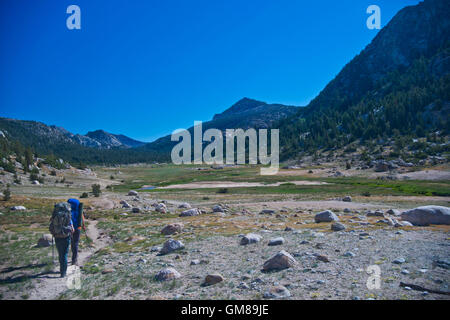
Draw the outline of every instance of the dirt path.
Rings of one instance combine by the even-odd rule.
[[[29,293],[31,300],[48,300],[55,299],[68,288],[67,283],[68,278],[76,272],[76,266],[70,266],[71,252],[69,249],[69,264],[67,272],[67,277],[63,279],[60,278],[58,261],[56,247],[55,249],[55,264],[53,269],[53,273],[48,274],[39,278],[38,282],[35,287]],[[82,266],[88,260],[91,255],[108,244],[108,238],[100,236],[100,232],[97,228],[97,221],[88,221],[87,233],[89,238],[93,240],[93,247],[88,247],[81,250],[79,248],[78,261],[79,266]],[[84,235],[80,236],[84,238]]]

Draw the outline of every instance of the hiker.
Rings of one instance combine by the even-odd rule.
[[[71,240],[71,236],[74,231],[73,225],[71,217],[71,209],[68,203],[63,202],[55,204],[54,208],[50,222],[49,230],[55,239],[55,243],[58,251],[60,267],[60,273],[62,278],[66,277],[68,263],[67,258],[70,244]]]
[[[72,236],[71,246],[72,254],[72,265],[77,265],[78,261],[77,262],[78,254],[78,246],[82,227],[86,234],[83,211],[83,203],[76,199],[71,198],[67,202],[71,205],[71,209],[72,215],[71,214],[72,223],[74,228],[74,232]]]

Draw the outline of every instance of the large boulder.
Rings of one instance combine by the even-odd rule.
[[[181,241],[172,239],[168,239],[164,244],[163,247],[160,251],[160,255],[161,253],[162,255],[170,253],[174,251],[183,249],[185,247],[183,243]]]
[[[128,192],[128,196],[137,196],[138,194],[138,192],[133,190],[131,190]]]
[[[168,225],[161,230],[161,233],[165,235],[170,235],[175,233],[179,233],[181,232],[183,228],[183,224],[179,223],[174,223]]]
[[[332,211],[328,210],[321,212],[316,214],[314,219],[316,223],[325,222],[339,221],[339,219]]]
[[[243,245],[245,245],[259,242],[261,240],[261,236],[257,234],[250,233],[241,238],[240,244]]]
[[[264,263],[263,268],[264,271],[281,270],[289,268],[295,266],[297,263],[295,259],[287,252],[283,250],[282,250],[275,255]]]
[[[440,225],[450,225],[450,207],[438,206],[431,205],[429,206],[424,206],[409,210],[401,214],[402,220],[407,221],[411,223],[416,226],[426,226],[431,224]]]
[[[158,281],[165,281],[177,279],[181,277],[181,275],[176,269],[172,268],[166,268],[161,270],[156,274],[155,279]]]

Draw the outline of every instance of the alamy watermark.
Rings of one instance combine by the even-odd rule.
[[[171,141],[181,141],[173,147],[171,154],[171,159],[174,164],[216,164],[220,165],[224,164],[224,138],[226,152],[225,163],[230,165],[235,164],[246,164],[246,148],[248,151],[248,164],[254,164],[271,165],[260,169],[261,175],[272,175],[277,174],[279,167],[279,129],[270,129],[270,155],[268,155],[268,129],[261,129],[257,130],[252,128],[246,130],[240,129],[225,129],[225,138],[222,131],[218,129],[208,129],[203,133],[201,121],[195,121],[193,130],[194,136],[192,141],[190,132],[185,129],[179,129],[174,131],[171,136]],[[204,149],[203,142],[210,142]],[[194,151],[192,158],[192,144]]]

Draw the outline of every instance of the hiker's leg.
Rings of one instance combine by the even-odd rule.
[[[81,231],[80,229],[76,229],[74,233],[73,233],[71,245],[72,255],[72,264],[76,264],[77,262],[78,251],[78,247],[80,236]]]
[[[63,278],[66,274],[67,270],[67,259],[70,243],[70,237],[66,237],[68,238],[56,238],[55,241],[58,252],[59,257],[60,269],[60,273]]]

